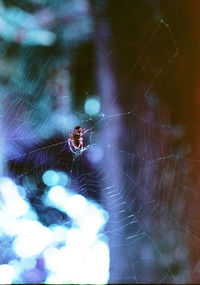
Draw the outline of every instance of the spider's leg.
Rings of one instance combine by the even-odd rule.
[[[83,131],[82,135],[83,135],[87,132],[91,130],[91,128],[89,129],[87,129]]]
[[[78,146],[76,146],[74,147],[78,150],[82,149],[82,143],[80,141]]]
[[[74,152],[71,146],[71,139],[69,137],[68,141],[68,145],[72,153],[74,153]]]
[[[83,147],[83,141],[81,141],[80,144],[80,148],[82,151]]]
[[[79,144],[79,149],[81,149],[82,151],[83,147],[83,139],[84,138],[80,137]]]

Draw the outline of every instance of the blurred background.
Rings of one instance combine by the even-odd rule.
[[[200,4],[198,0],[167,1],[161,0],[107,0],[62,0],[58,1],[34,0],[19,1],[15,0],[0,0],[0,219],[0,284],[25,284],[38,283],[71,284],[143,283],[198,284],[200,280],[200,267],[199,186],[200,154],[199,122],[200,103],[199,97],[200,45],[199,18]],[[77,126],[90,130],[83,136],[84,149],[72,153],[68,146],[69,132]]]

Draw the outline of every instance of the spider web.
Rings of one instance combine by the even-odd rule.
[[[191,185],[189,172],[194,162],[187,157],[188,151],[187,147],[175,149],[175,143],[184,133],[184,125],[173,125],[170,121],[169,109],[165,100],[159,98],[154,89],[154,83],[179,54],[177,45],[170,27],[166,21],[161,20],[152,31],[143,48],[120,87],[121,94],[113,98],[112,104],[118,103],[125,107],[122,113],[100,113],[94,117],[77,112],[78,121],[83,128],[92,128],[92,132],[84,135],[84,150],[74,155],[70,152],[67,145],[68,133],[58,128],[53,117],[53,107],[55,100],[50,92],[43,95],[41,89],[36,90],[44,76],[47,64],[53,68],[53,63],[50,61],[41,66],[39,79],[29,84],[31,75],[34,71],[34,57],[27,48],[19,46],[17,51],[13,54],[11,63],[17,58],[19,53],[23,53],[29,65],[26,80],[20,81],[21,73],[17,71],[12,83],[2,85],[2,103],[3,109],[1,119],[4,136],[1,141],[4,152],[2,156],[2,165],[6,165],[4,171],[16,184],[25,187],[25,200],[29,202],[38,216],[39,221],[46,227],[50,227],[53,223],[67,228],[71,225],[71,221],[64,211],[51,206],[46,203],[44,198],[49,189],[42,180],[43,174],[50,169],[68,174],[69,180],[68,188],[81,195],[91,201],[96,201],[110,216],[103,230],[99,235],[109,238],[110,262],[110,282],[149,283],[183,283],[188,281],[191,273],[190,262],[190,239],[199,240],[199,237],[190,230],[190,216],[187,210],[186,201],[195,195]],[[141,71],[148,75],[144,84],[135,91],[135,97],[128,108],[125,103],[123,91],[135,72],[140,76]],[[158,57],[153,64],[149,54],[156,49],[155,37],[166,37],[169,49],[162,58]],[[123,127],[120,131],[120,139],[118,145],[110,145],[106,138],[104,131],[112,132],[113,125],[118,126],[119,122],[123,122]],[[10,249],[8,254],[3,250],[2,264],[15,259],[10,238],[1,237]],[[35,276],[37,282],[45,281],[46,276],[45,265],[38,270],[38,280]],[[36,59],[43,61],[42,49],[35,52]],[[20,282],[27,281],[23,272]],[[36,100],[40,97],[41,104],[36,107]],[[5,57],[6,51],[4,45],[3,52],[1,58]],[[113,157],[119,159],[117,166]],[[63,96],[67,101],[70,96]],[[62,72],[57,79],[62,78]],[[194,208],[197,202],[193,201]],[[73,114],[75,110],[69,110]],[[23,65],[22,59],[19,64]]]

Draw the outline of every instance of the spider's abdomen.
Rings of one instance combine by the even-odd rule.
[[[80,142],[80,135],[74,134],[73,138],[74,142],[74,144],[77,148],[79,146]]]
[[[74,144],[77,148],[78,147],[80,143],[79,140],[74,140]]]

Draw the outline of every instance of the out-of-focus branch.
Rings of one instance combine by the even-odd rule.
[[[117,102],[117,84],[114,71],[112,67],[112,59],[110,54],[108,51],[108,45],[111,38],[111,33],[108,22],[104,19],[102,15],[98,13],[94,5],[91,5],[95,21],[95,26],[94,39],[96,47],[97,80],[98,90],[101,99],[102,109],[102,113],[109,116],[109,114],[121,114],[120,106]],[[127,273],[130,264],[126,250],[123,233],[121,236],[116,234],[116,228],[121,228],[120,221],[117,216],[112,214],[116,211],[114,210],[120,208],[120,204],[119,200],[113,200],[112,197],[105,192],[101,192],[104,197],[106,211],[107,210],[109,212],[110,216],[108,228],[109,233],[110,255],[110,283],[117,283],[123,280],[126,280]],[[110,118],[107,124],[103,123],[101,127],[102,132],[101,134],[104,151],[104,158],[102,167],[107,175],[104,181],[103,189],[107,189],[114,184],[116,177],[120,177],[121,162],[118,154],[116,150],[119,146],[123,125],[120,116],[114,116],[111,120]],[[118,195],[119,195],[120,191],[119,187],[120,183],[118,180],[118,184],[115,185],[115,189],[109,189]],[[115,246],[120,245],[122,246]]]

